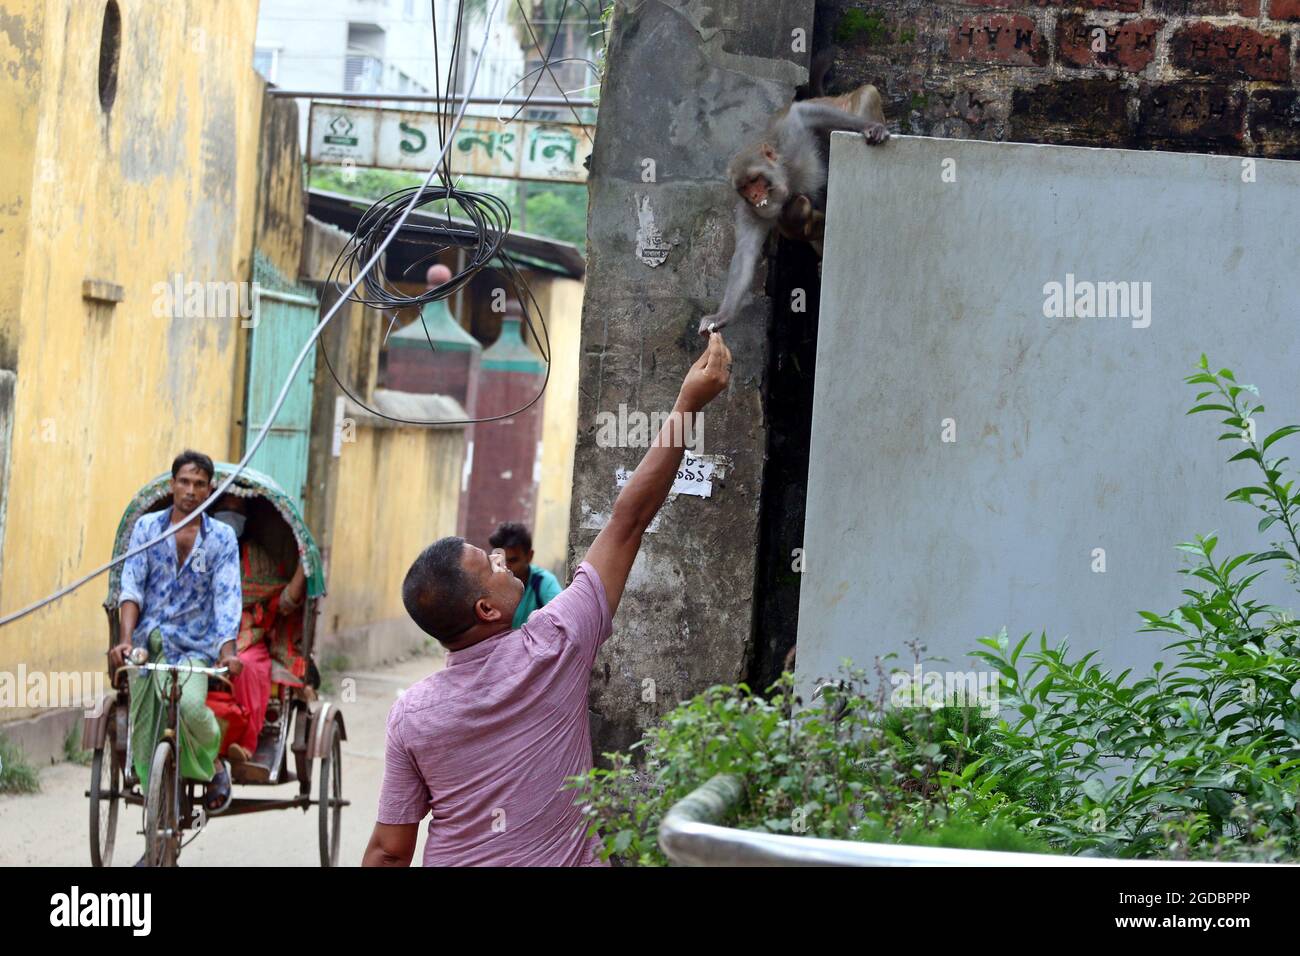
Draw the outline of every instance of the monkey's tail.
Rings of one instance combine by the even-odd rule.
[[[836,56],[839,51],[838,46],[832,44],[812,56],[809,71],[809,81],[807,85],[807,95],[799,98],[818,98],[828,95],[825,86],[826,77],[834,63]]]

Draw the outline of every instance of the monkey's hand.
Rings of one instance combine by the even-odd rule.
[[[862,134],[867,143],[871,145],[877,145],[885,142],[890,138],[890,134],[887,128],[884,124],[872,122],[864,126],[862,130]]]

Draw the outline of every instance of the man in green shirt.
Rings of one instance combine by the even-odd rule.
[[[524,594],[513,616],[512,629],[518,629],[525,623],[531,613],[546,604],[561,593],[562,589],[557,579],[550,571],[532,565],[533,552],[530,532],[521,523],[507,522],[499,525],[489,539],[490,547],[503,550],[508,568],[524,585]]]

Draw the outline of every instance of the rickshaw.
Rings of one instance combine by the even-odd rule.
[[[341,741],[347,739],[343,716],[334,704],[318,699],[319,674],[312,659],[317,605],[325,591],[321,555],[297,507],[271,477],[246,467],[227,491],[246,499],[247,531],[275,558],[301,560],[306,578],[306,595],[295,630],[301,645],[295,652],[306,662],[306,673],[300,677],[273,666],[271,694],[253,762],[258,772],[244,777],[241,763],[232,765],[231,788],[299,783],[296,795],[271,798],[235,796],[216,814],[204,808],[204,783],[179,776],[174,697],[165,704],[168,716],[152,757],[147,792],[141,789],[132,754],[128,671],[171,671],[204,675],[209,681],[209,704],[222,689],[226,668],[202,668],[137,661],[110,674],[112,689],[83,723],[82,748],[92,752],[89,798],[90,863],[97,867],[111,866],[121,806],[142,807],[146,865],[175,865],[182,848],[195,838],[211,817],[284,809],[317,807],[320,861],[324,868],[338,865],[341,809],[348,804],[341,792]],[[113,553],[116,558],[127,550],[135,523],[142,515],[171,506],[170,471],[147,483],[131,500],[116,531]],[[120,631],[119,601],[122,565],[111,570],[105,603],[109,626],[109,648],[118,643]],[[236,465],[215,463],[214,487],[236,470]],[[179,685],[175,674],[171,682],[173,690]],[[319,785],[313,797],[313,778]]]

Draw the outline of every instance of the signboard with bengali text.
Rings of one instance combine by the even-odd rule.
[[[448,154],[454,173],[538,181],[585,183],[587,174],[584,162],[591,152],[590,127],[528,120],[500,123],[496,118],[465,117]],[[439,113],[319,103],[312,104],[308,163],[315,165],[338,165],[426,172],[440,152]]]

